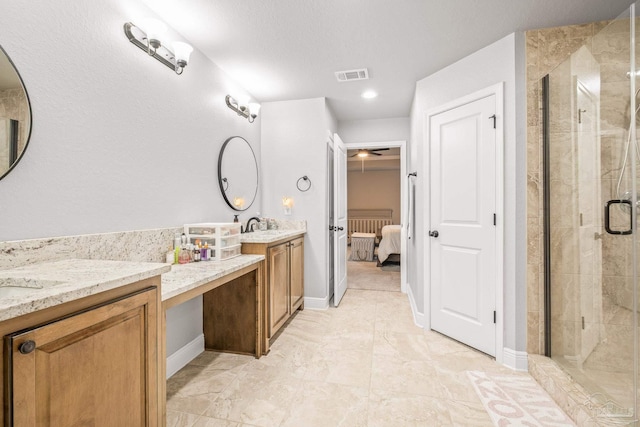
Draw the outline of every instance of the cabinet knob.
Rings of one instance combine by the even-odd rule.
[[[34,351],[36,347],[36,343],[31,340],[30,340],[23,342],[18,348],[19,352],[22,354],[28,354]]]

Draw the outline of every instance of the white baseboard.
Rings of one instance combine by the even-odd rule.
[[[517,371],[528,371],[528,353],[523,351],[517,351],[507,348],[503,348],[503,357],[502,361],[503,365]]]
[[[407,293],[411,308],[415,324],[420,327],[425,328],[425,317],[424,313],[418,312],[414,297],[410,286],[407,286]]]
[[[185,366],[192,360],[204,351],[204,334],[202,334],[169,356],[167,357],[166,366],[166,378],[168,379]]]
[[[307,309],[325,310],[329,308],[329,304],[330,300],[328,297],[322,298],[304,297],[304,308]]]

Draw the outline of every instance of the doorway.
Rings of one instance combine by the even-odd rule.
[[[407,188],[408,180],[406,176],[406,141],[389,141],[385,142],[345,143],[351,160],[347,161],[348,181],[347,203],[353,228],[355,216],[372,216],[367,228],[360,230],[353,229],[349,232],[361,231],[367,234],[375,234],[374,243],[374,254],[379,253],[382,236],[382,225],[387,224],[397,227],[397,233],[390,227],[385,232],[394,233],[388,236],[387,242],[394,241],[394,246],[382,246],[389,249],[389,257],[385,251],[381,268],[377,266],[377,260],[372,262],[360,261],[349,261],[348,275],[363,274],[370,278],[376,278],[377,285],[370,282],[368,289],[392,290],[385,286],[385,277],[391,279],[399,275],[398,291],[406,292],[406,254],[407,246],[406,242]],[[370,179],[380,183],[377,191],[371,194],[369,186],[365,194],[351,194],[357,189],[350,180],[354,177],[358,177],[358,182]],[[395,195],[384,196],[391,188],[382,188],[385,176],[390,177],[395,176],[395,183],[390,185],[395,189]],[[362,201],[363,197],[369,199],[371,203],[355,205],[351,202],[354,197]],[[358,153],[366,152],[368,158],[358,157]],[[359,288],[367,288],[367,285],[355,285]],[[354,258],[352,253],[349,259],[363,258],[359,256]]]
[[[367,148],[348,149],[347,153],[347,195],[349,244],[347,266],[348,288],[352,289],[401,292],[401,251],[400,247],[401,217],[401,159],[399,147]]]

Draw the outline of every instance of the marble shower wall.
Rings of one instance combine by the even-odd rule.
[[[544,299],[542,165],[541,78],[554,70],[561,72],[558,67],[569,67],[568,77],[581,67],[589,69],[589,56],[597,65],[600,76],[599,99],[599,134],[600,153],[591,153],[592,159],[599,154],[599,176],[580,177],[577,167],[580,154],[576,147],[578,135],[567,127],[576,113],[575,97],[565,93],[576,83],[570,78],[554,90],[563,99],[551,100],[561,114],[556,114],[551,124],[551,131],[560,142],[552,154],[552,167],[557,175],[551,177],[552,194],[563,199],[555,201],[558,206],[564,206],[563,214],[553,217],[558,233],[552,240],[553,249],[562,261],[554,266],[555,274],[565,274],[562,281],[566,284],[557,292],[564,292],[568,310],[566,327],[570,329],[569,323],[582,320],[575,312],[586,313],[594,325],[603,321],[610,308],[629,300],[632,283],[628,274],[631,268],[630,239],[607,235],[601,229],[601,203],[613,197],[620,171],[629,113],[629,83],[625,73],[628,69],[629,41],[628,19],[611,23],[603,22],[531,31],[526,33],[527,51],[527,159],[528,273],[527,279],[528,329],[527,352],[534,354],[544,354]],[[585,181],[598,179],[601,185],[599,190]],[[582,52],[572,60],[567,60],[582,48]],[[600,263],[602,267],[601,273],[593,268]],[[574,342],[574,353],[581,344]],[[579,226],[581,212],[583,217],[583,225]],[[592,199],[584,198],[591,192]],[[593,330],[593,337],[599,332]]]

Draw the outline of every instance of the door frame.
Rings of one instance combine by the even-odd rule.
[[[393,148],[400,148],[400,184],[401,198],[400,203],[401,233],[401,252],[400,256],[401,276],[401,292],[406,293],[408,288],[407,277],[407,226],[405,217],[407,213],[407,206],[408,198],[406,181],[407,177],[407,169],[406,146],[407,144],[405,140],[398,140],[394,141],[372,142],[357,142],[345,143],[347,150],[360,149]],[[347,192],[347,201],[348,199],[348,190]]]
[[[504,81],[448,102],[423,113],[423,169],[427,178],[425,183],[424,194],[425,199],[423,240],[425,257],[423,270],[424,284],[424,328],[431,330],[431,284],[430,267],[431,253],[429,231],[431,220],[431,194],[429,168],[431,157],[430,123],[431,117],[495,94],[496,106],[496,187],[496,251],[495,255],[496,263],[495,303],[496,311],[496,335],[495,339],[496,349],[495,353],[496,361],[502,364],[504,359],[504,349],[503,345],[504,335],[504,213]]]
[[[328,131],[326,145],[326,181],[327,187],[325,225],[324,230],[327,234],[327,249],[326,253],[327,259],[327,284],[326,282],[327,307],[331,306],[334,295],[334,288],[335,284],[334,275],[334,259],[333,234],[329,232],[329,227],[334,226],[333,221],[330,221],[333,215],[334,191],[335,193],[333,172],[334,164],[334,145],[332,132]]]

